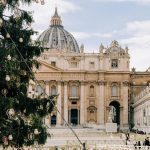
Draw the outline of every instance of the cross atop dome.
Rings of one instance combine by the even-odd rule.
[[[58,14],[57,9],[57,7],[55,7],[55,12],[51,19],[51,26],[62,26],[62,23],[61,18]]]

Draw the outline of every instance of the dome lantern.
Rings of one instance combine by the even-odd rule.
[[[51,26],[61,26],[62,23],[61,18],[58,14],[57,10],[57,6],[55,9],[55,12],[52,18],[51,19]]]

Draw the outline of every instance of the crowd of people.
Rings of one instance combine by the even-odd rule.
[[[150,143],[149,138],[148,136],[143,142],[141,141],[137,141],[134,145],[136,150],[137,149],[141,149],[141,146],[147,146],[149,150],[150,146]]]

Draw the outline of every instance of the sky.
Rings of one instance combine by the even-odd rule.
[[[84,44],[85,52],[91,52],[91,53],[99,51],[99,47],[101,43],[106,47],[110,45],[113,40],[117,40],[122,48],[128,46],[130,55],[130,68],[136,67],[136,71],[146,71],[150,65],[150,0],[45,0],[44,6],[39,3],[33,3],[30,7],[22,6],[26,9],[32,11],[33,15],[35,21],[32,26],[36,31],[39,31],[39,35],[43,31],[49,27],[50,23],[51,17],[54,13],[55,8],[57,5],[58,12],[62,19],[62,23],[65,29],[70,32],[74,36],[77,41],[79,45]]]

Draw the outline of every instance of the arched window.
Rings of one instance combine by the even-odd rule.
[[[114,85],[113,84],[111,91],[111,95],[114,96],[118,96],[118,86]]]
[[[77,87],[76,85],[72,85],[71,90],[71,96],[73,97],[77,97],[78,96]]]
[[[41,85],[37,85],[36,88],[36,93],[37,91],[38,95],[42,95],[40,94],[44,93],[44,90],[42,86]]]
[[[94,96],[94,86],[92,84],[90,87],[90,96]]]
[[[53,85],[51,87],[51,95],[56,95],[57,93],[56,87],[57,86]]]

